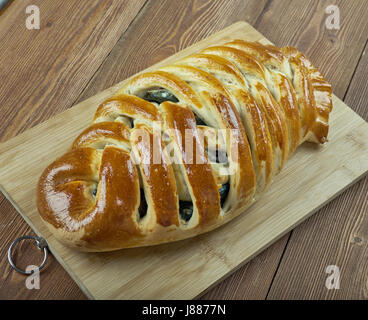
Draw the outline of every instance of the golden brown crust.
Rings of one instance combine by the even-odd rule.
[[[214,54],[204,54],[203,53],[189,56],[178,62],[188,64],[200,68],[209,73],[217,77],[227,89],[230,93],[237,106],[237,110],[242,120],[252,151],[253,164],[257,179],[257,192],[262,192],[271,181],[273,174],[272,141],[268,128],[265,115],[254,98],[248,91],[247,81],[241,72],[233,62]],[[222,47],[218,47],[220,51],[224,50],[231,54],[236,54],[235,50]],[[255,62],[254,65],[259,66]]]
[[[254,56],[265,65],[273,69],[283,73],[286,78],[291,82],[297,97],[297,104],[300,112],[301,120],[301,139],[319,143],[323,143],[327,140],[328,130],[328,116],[332,109],[332,92],[331,87],[320,73],[303,54],[296,49],[292,47],[279,48],[271,45],[263,45],[257,42],[249,42],[241,40],[234,40],[227,45],[238,48]]]
[[[129,129],[125,124],[117,122],[100,122],[92,125],[83,131],[75,140],[72,145],[72,149],[75,149],[85,147],[92,147],[96,149],[100,149],[110,142],[123,145],[129,145],[129,138],[130,134]]]
[[[247,90],[257,102],[258,105],[263,111],[271,138],[273,147],[274,166],[274,173],[278,173],[282,168],[288,156],[289,142],[288,137],[287,124],[284,120],[285,116],[282,109],[273,96],[271,90],[275,90],[275,82],[271,81],[272,87],[267,87],[270,83],[267,71],[264,65],[254,57],[239,49],[230,46],[230,44],[226,44],[222,46],[211,47],[204,50],[204,52],[217,55],[220,55],[233,62],[243,74],[248,84]]]
[[[145,192],[153,211],[156,212],[157,223],[165,227],[172,225],[179,226],[178,209],[178,198],[174,174],[173,170],[166,157],[162,149],[161,135],[154,135],[151,129],[144,125],[138,124],[132,132],[132,145],[136,151],[139,159],[141,174],[143,178]],[[154,161],[153,156],[158,157],[158,161]],[[148,139],[144,139],[143,135],[147,134]],[[151,150],[155,149],[155,155]]]
[[[139,187],[137,173],[128,153],[124,150],[109,146],[104,149],[102,155],[98,155],[96,149],[86,148],[79,148],[71,151],[57,160],[53,165],[48,167],[41,177],[38,186],[38,197],[37,202],[41,217],[55,228],[61,228],[71,233],[83,229],[83,235],[81,239],[90,248],[95,250],[116,249],[120,247],[121,242],[126,241],[133,237],[139,237],[140,233],[134,214],[139,204],[138,191]],[[99,181],[95,201],[92,194],[93,186]],[[94,173],[99,164],[99,175],[96,179]],[[114,180],[119,177],[119,181]]]
[[[218,189],[213,174],[203,147],[200,143],[194,115],[190,109],[182,107],[170,102],[164,102],[162,105],[166,128],[169,130],[171,137],[175,142],[180,153],[178,156],[183,164],[183,169],[186,181],[190,190],[191,197],[195,208],[194,213],[198,215],[198,225],[205,225],[217,219],[220,213],[220,199]],[[190,139],[193,147],[193,153],[187,151],[187,145],[186,140]]]
[[[296,59],[301,66],[306,70],[308,79],[307,78],[308,87],[310,94],[310,100],[316,113],[316,119],[310,126],[313,133],[310,139],[313,142],[323,143],[327,141],[329,125],[328,126],[329,115],[332,110],[332,90],[331,86],[322,75],[301,52],[291,47],[282,48],[282,51],[288,59]]]
[[[92,124],[76,138],[69,151],[47,167],[40,177],[37,190],[37,206],[43,220],[56,237],[67,245],[86,251],[105,251],[123,248],[158,244],[187,238],[212,230],[239,215],[259,197],[295,150],[305,140],[322,143],[327,139],[329,114],[332,109],[331,87],[306,57],[294,48],[288,47],[282,48],[239,40],[235,40],[220,46],[210,47],[156,71],[141,74],[131,79],[114,95],[98,107]],[[220,154],[225,155],[225,159],[220,159]]]

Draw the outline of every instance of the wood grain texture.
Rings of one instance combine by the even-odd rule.
[[[14,1],[7,10],[0,23],[0,81],[7,84],[0,87],[0,102],[3,119],[0,131],[1,140],[5,141],[28,128],[47,119],[71,106],[85,87],[90,79],[114,46],[144,3],[144,0],[130,1],[93,0],[89,1],[39,1],[29,0],[25,1]],[[28,30],[25,26],[25,8],[30,4],[39,6],[41,22],[40,30]],[[56,13],[63,12],[62,16]],[[120,18],[124,13],[124,19]]]
[[[48,259],[45,267],[47,271],[41,273],[40,282],[40,289],[36,289],[28,290],[25,284],[26,277],[14,271],[7,262],[6,252],[10,244],[14,239],[14,232],[9,232],[9,230],[16,230],[21,235],[34,233],[30,232],[30,228],[19,215],[9,201],[2,201],[0,204],[0,211],[2,215],[0,227],[1,240],[3,244],[1,251],[2,262],[0,265],[0,271],[1,275],[0,282],[1,283],[0,296],[0,300],[7,299],[87,299],[82,292],[77,286],[67,273],[54,258]],[[42,255],[32,242],[25,241],[20,243],[16,248],[13,257],[19,267],[24,268],[29,265],[38,265],[41,261]]]
[[[262,252],[217,285],[201,296],[202,300],[222,299],[227,300],[263,300],[267,295],[274,275],[277,269],[280,258],[280,254],[285,248],[289,238],[289,233]]]
[[[248,1],[238,0],[234,1],[212,0],[188,1],[179,1],[165,0],[163,1],[149,1],[134,21],[129,29],[119,41],[80,97],[77,102],[82,101],[144,69],[149,67],[159,62],[177,52],[240,20],[253,24],[261,12],[267,0]]]
[[[277,273],[268,297],[270,299],[368,299],[368,178],[366,177],[332,202],[322,209],[320,213],[310,218],[303,224],[292,232],[291,238]],[[368,116],[368,110],[366,104],[368,97],[368,88],[366,77],[368,70],[368,58],[366,45],[344,100],[350,104],[357,113],[367,120]],[[339,267],[341,276],[340,290],[327,290],[325,286],[327,275],[325,271],[328,265],[335,265]],[[309,251],[308,248],[315,248]]]
[[[0,158],[0,178],[7,193],[27,221],[41,234],[46,238],[53,253],[88,295],[97,298],[193,298],[237,268],[245,261],[249,260],[271,243],[279,238],[356,180],[368,170],[368,124],[353,112],[338,99],[334,97],[334,111],[331,118],[330,142],[324,148],[314,148],[307,144],[299,148],[297,152],[261,199],[244,214],[214,232],[183,241],[154,247],[130,249],[101,254],[79,253],[60,244],[50,233],[40,219],[35,207],[34,190],[39,173],[49,160],[46,149],[55,157],[65,151],[71,141],[80,130],[88,125],[96,106],[119,87],[121,83],[98,94],[0,146],[0,151],[4,152]],[[238,23],[175,55],[153,67],[165,64],[210,45],[221,43],[234,38],[266,41],[262,36],[247,24]],[[47,144],[47,148],[41,153],[33,147],[35,143],[42,145]],[[308,176],[305,175],[304,167],[308,167]]]
[[[81,93],[93,75],[144,4],[146,0],[128,1],[112,1],[106,0],[80,1],[26,0],[24,1],[14,1],[5,9],[1,11],[0,28],[0,107],[2,121],[0,123],[0,141],[4,141],[70,107]],[[0,281],[0,298],[61,298],[66,297],[72,299],[79,298],[84,296],[59,264],[51,258],[53,273],[44,273],[45,282],[40,290],[27,290],[24,284],[24,277],[13,272],[8,266],[7,259],[3,257],[0,264],[0,269],[5,271]],[[0,241],[5,244],[0,247],[0,256],[5,257],[10,240],[25,234],[31,234],[32,230],[20,219],[15,210],[5,198],[0,194],[1,211],[0,222],[7,232],[0,232]],[[30,4],[37,5],[40,9],[40,30],[28,30],[25,26],[25,9]],[[30,262],[32,254],[27,252],[26,256]],[[51,281],[45,279],[61,279]],[[124,14],[124,19],[119,18]]]
[[[264,0],[248,1],[239,0],[235,1],[212,0],[196,1],[150,1],[140,13],[127,31],[114,48],[109,56],[93,78],[77,101],[81,101],[144,69],[160,61],[174,53],[237,21],[242,20],[254,25],[259,17],[264,13],[264,9],[268,1]],[[264,299],[266,295],[286,241],[284,238],[279,244],[275,245],[232,275],[216,288],[204,295],[203,299],[229,298],[252,299]],[[233,283],[239,279],[243,281],[234,289]],[[169,23],[162,24],[158,16]],[[247,281],[251,281],[251,286]]]
[[[368,37],[366,19],[368,11],[364,0],[359,0],[354,2],[346,1],[305,1],[301,0],[289,1],[273,1],[268,2],[253,25],[270,40],[278,45],[293,45],[306,54],[323,73],[331,83],[335,94],[341,98],[345,96],[360,56]],[[274,263],[263,264],[258,267],[256,272],[247,271],[248,279],[256,279],[260,273],[265,277],[272,274],[272,270],[277,270],[279,261],[283,258],[284,245],[269,247],[263,254],[275,256]],[[325,8],[333,3],[340,9],[341,19],[341,30],[328,30],[324,25],[326,17]],[[234,286],[231,277],[223,282],[228,284],[228,287],[223,283],[215,290],[220,298],[233,297]],[[264,296],[258,295],[260,291],[256,287],[254,292],[241,296],[245,299],[256,297],[260,299],[266,299],[269,288],[263,288]],[[278,287],[280,292],[285,290],[284,283],[272,282],[271,276],[268,287]],[[299,257],[294,256],[292,263],[300,268],[304,267],[304,259],[299,264]],[[339,215],[338,202],[329,204],[331,211]],[[284,279],[287,283],[289,276],[289,272],[287,268],[283,269]],[[252,280],[244,280],[240,288],[244,287],[248,288]],[[351,291],[359,292],[364,284],[361,280],[360,285]],[[336,241],[346,241],[339,235],[335,235]],[[315,261],[312,253],[307,257],[311,263]],[[358,81],[363,85],[367,82],[361,77]],[[303,287],[299,286],[300,293],[299,297],[303,295]],[[355,101],[347,103],[355,109]],[[209,293],[204,297],[215,297],[215,294]],[[235,275],[231,276],[238,279],[242,276]],[[358,294],[350,292],[354,297]],[[293,238],[288,242],[293,244]],[[356,210],[354,206],[349,210]],[[244,272],[240,269],[238,273]],[[223,293],[228,291],[229,295]],[[310,277],[315,273],[311,272]],[[302,242],[298,245],[303,246]]]
[[[271,40],[278,44],[291,44],[306,52],[315,64],[320,67],[334,87],[334,92],[340,97],[344,96],[364,45],[367,35],[365,22],[367,15],[363,0],[337,2],[341,11],[342,30],[330,31],[324,27],[324,8],[336,1],[305,1],[301,0],[287,1],[282,0],[266,1],[251,0],[247,1],[186,1],[191,9],[186,9],[180,1],[149,1],[107,58],[87,87],[76,101],[81,101],[86,98],[167,56],[190,43],[191,39],[201,39],[212,30],[217,30],[238,20],[245,20],[254,25]],[[283,252],[286,240],[282,239],[279,245],[274,245],[248,264],[239,270],[216,289],[203,297],[211,298],[265,298],[273,276]],[[38,292],[25,289],[23,277],[15,277],[16,281],[0,280],[0,293],[4,291],[17,292],[17,297],[25,296],[28,298],[47,297],[45,293],[51,285],[47,280]],[[29,114],[22,104],[16,104],[11,107],[14,112],[22,112],[22,116],[14,120],[0,122],[0,130],[7,126],[8,137],[14,136],[21,126],[16,123],[26,121]],[[55,297],[61,298],[65,297],[73,299],[81,295],[79,288],[65,275],[65,287],[61,282]],[[0,24],[16,26],[19,20],[24,25],[24,7],[20,10],[3,11]],[[0,194],[0,203],[5,201],[6,205],[1,206],[0,225],[7,225],[7,221],[20,220],[14,209]],[[357,94],[351,94],[348,103],[354,108],[357,104],[362,110],[366,105],[356,103],[361,97],[361,90],[366,90],[364,77],[354,78],[357,85],[350,84]],[[39,122],[69,107],[61,101],[54,104],[40,106],[40,112],[44,118],[35,121]],[[12,224],[6,227],[7,233],[0,233],[0,239],[13,239],[25,233],[30,233],[31,229],[24,224],[22,231]],[[65,271],[55,262],[52,272],[56,278],[64,277]],[[65,32],[64,37],[68,41],[68,34],[80,22],[75,18]],[[62,68],[55,68],[48,76],[58,78],[63,72]],[[11,86],[15,97],[23,95],[15,83]],[[22,52],[12,56],[12,64],[17,64],[17,60],[22,58]],[[50,92],[64,86],[57,82],[49,86]],[[157,17],[164,15],[171,24],[162,24]],[[302,257],[294,257],[293,265],[303,264]],[[72,64],[79,62],[72,57],[79,52],[75,52],[68,54]],[[0,255],[4,257],[8,245],[0,247]],[[266,288],[260,288],[261,283],[256,281],[261,277],[264,281]],[[1,259],[0,268],[7,267],[6,259]],[[31,119],[21,130],[31,126],[35,123]],[[29,33],[23,34],[21,39],[35,35],[22,28]],[[63,7],[58,12],[59,20],[64,16]],[[45,53],[41,51],[44,57],[54,54],[50,51]],[[1,36],[1,40],[9,42],[11,38]],[[335,235],[336,242],[346,240]],[[47,47],[50,44],[40,43],[36,45]],[[351,206],[352,215],[358,207]],[[0,71],[7,67],[2,65],[0,59]],[[21,7],[28,2],[17,2]],[[268,263],[262,263],[263,255]],[[236,283],[236,279],[242,279],[242,283]],[[45,22],[41,15],[41,26]],[[348,291],[352,296],[356,296],[354,292]],[[56,32],[63,34],[62,28]],[[355,292],[362,288],[354,287]],[[1,112],[5,110],[1,103]],[[309,259],[313,259],[313,255],[308,255]],[[115,18],[114,23],[120,23]],[[336,211],[333,206],[330,211]],[[256,282],[257,286],[250,285]],[[72,80],[70,86],[75,84]]]
[[[368,235],[368,209],[367,205],[368,179],[366,178],[349,189],[332,203],[324,208],[316,215],[312,217],[299,227],[293,231],[288,245],[267,299],[368,299],[368,247],[367,243]],[[330,265],[337,265],[340,270],[340,290],[328,290],[325,285],[328,275],[325,268]],[[300,262],[295,265],[295,261]]]
[[[193,43],[204,38],[213,32],[229,25],[239,20],[245,20],[253,24],[261,13],[267,0],[245,1],[241,0],[233,1],[207,1],[149,1],[111,52],[81,95],[77,100],[79,102],[143,69]],[[18,285],[18,290],[24,290],[23,281]],[[74,290],[78,296],[80,290],[75,283]],[[163,24],[161,18],[171,23]],[[14,238],[19,235],[12,234]],[[12,209],[13,215],[16,210]],[[149,56],[145,52],[150,52]],[[12,285],[7,282],[7,286]],[[70,294],[70,298],[75,297]]]
[[[368,7],[365,0],[349,1],[322,0],[324,1],[313,0],[309,1],[299,0],[294,1],[269,1],[267,8],[256,26],[261,33],[267,35],[269,40],[281,46],[287,45],[291,45],[296,47],[307,56],[311,58],[315,66],[322,70],[327,79],[333,86],[334,93],[342,99],[349,84],[368,36],[368,25],[366,21],[368,14]],[[325,23],[327,16],[325,12],[326,7],[333,4],[337,5],[340,11],[341,16],[340,20],[341,30],[330,30],[326,28]],[[287,5],[281,5],[281,2],[287,2]]]

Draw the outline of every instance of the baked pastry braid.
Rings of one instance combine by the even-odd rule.
[[[331,87],[306,57],[294,48],[288,47],[283,48],[240,40],[235,40],[223,45],[210,47],[155,71],[140,74],[132,78],[114,95],[98,107],[92,124],[75,139],[70,150],[47,167],[40,177],[37,192],[37,203],[40,215],[53,234],[65,244],[84,251],[106,251],[132,247],[152,245],[188,238],[212,230],[237,216],[259,198],[299,145],[305,141],[323,143],[327,141],[329,113],[332,109]]]

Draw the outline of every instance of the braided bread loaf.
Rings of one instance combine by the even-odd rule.
[[[329,114],[332,110],[331,87],[303,54],[290,47],[283,48],[238,40],[223,45],[211,47],[155,71],[140,74],[129,81],[113,96],[99,106],[91,126],[79,135],[69,151],[46,168],[39,180],[37,195],[37,205],[42,218],[57,238],[66,244],[87,251],[105,251],[131,247],[151,245],[188,238],[214,229],[240,214],[259,197],[298,146],[305,141],[324,143],[327,139]]]

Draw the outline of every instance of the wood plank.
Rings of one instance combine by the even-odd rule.
[[[230,4],[223,1],[207,1],[150,1],[142,10],[139,15],[109,55],[78,100],[78,102],[124,79],[147,66],[154,64],[159,59],[163,59],[182,48],[206,37],[211,33],[240,20],[247,20],[254,23],[264,7],[266,0],[245,2],[241,0],[234,1]],[[167,24],[161,23],[162,19],[168,21],[176,20],[179,22],[170,24],[170,42],[163,42],[162,39],[166,39],[168,33]],[[151,51],[155,45],[155,53],[147,56],[145,52]],[[74,292],[81,291],[75,284]],[[21,282],[18,290],[25,287]],[[127,63],[127,61],[134,61],[134,63]],[[147,21],[151,21],[148,27]],[[157,19],[159,15],[161,19]],[[54,259],[51,255],[50,259]]]
[[[201,293],[210,284],[219,281],[245,261],[250,259],[267,246],[315,211],[326,202],[353,182],[368,169],[368,124],[356,115],[338,99],[334,99],[334,111],[331,121],[331,141],[324,148],[312,148],[308,145],[303,145],[294,156],[266,194],[245,214],[214,232],[193,239],[150,248],[141,248],[101,254],[78,253],[59,244],[47,230],[40,220],[34,205],[34,186],[39,172],[49,160],[45,153],[32,152],[35,141],[42,146],[45,139],[54,157],[62,153],[81,128],[88,125],[97,104],[122,84],[118,85],[99,94],[2,145],[0,149],[11,150],[1,157],[0,162],[3,169],[0,175],[8,193],[29,222],[46,237],[55,255],[90,295],[99,298],[189,298]],[[168,62],[210,44],[219,43],[235,37],[256,40],[261,39],[261,35],[248,26],[239,23],[224,31],[215,35],[167,60]],[[33,153],[28,161],[23,161],[23,154]],[[308,165],[308,174],[307,178],[303,168]],[[14,175],[25,175],[16,179]],[[196,278],[195,284],[189,279]],[[165,266],[160,262],[165,259]],[[22,180],[22,188],[18,185]]]
[[[267,299],[368,299],[367,283],[368,267],[368,249],[367,242],[368,218],[367,209],[368,179],[365,178],[352,187],[334,201],[293,231],[290,241],[277,273]],[[339,267],[340,273],[340,290],[329,290],[324,286],[328,275],[325,268],[330,265],[335,265]]]
[[[363,23],[364,19],[355,20],[361,14],[365,16],[359,5],[355,5],[358,1],[349,7],[344,7],[342,18],[350,23],[343,25],[344,32],[331,32],[318,26],[323,24],[323,15],[324,7],[332,3],[332,1],[317,3],[313,1],[295,1],[288,3],[284,1],[267,1],[268,5],[263,10],[264,1],[258,6],[259,1],[247,1],[245,10],[228,10],[229,4],[224,4],[218,14],[224,12],[219,23],[223,20],[227,23],[241,19],[246,15],[245,19],[259,26],[260,30],[276,43],[293,44],[304,50],[323,71],[330,67],[329,59],[325,59],[321,46],[330,41],[331,45],[327,47],[328,52],[335,52],[334,61],[345,60],[344,64],[334,63],[336,69],[330,77],[330,68],[327,75],[332,84],[338,83],[340,77],[344,83],[354,69],[352,67],[358,56],[354,51],[359,51],[359,45],[363,43],[360,39],[365,36],[366,32],[355,33],[355,24]],[[143,15],[139,18],[143,21],[138,28],[125,39],[126,43],[133,43],[141,52],[145,52],[145,45],[154,35],[159,36],[153,40],[160,46],[156,49],[165,57],[165,52],[171,49],[165,49],[165,45],[161,46],[160,33],[165,35],[164,28],[156,24],[157,32],[147,28],[147,20],[142,19]],[[276,258],[274,263],[261,264],[256,268],[248,268],[247,275],[251,280],[252,277],[249,270],[256,270],[263,274],[270,274],[270,270],[275,270],[278,262]],[[196,19],[197,33],[206,32],[212,20],[206,18],[208,14],[201,14],[201,18]],[[181,23],[178,33],[186,31],[185,26],[190,27],[192,16],[180,6],[179,11],[185,11],[187,23]],[[146,58],[141,58],[144,54],[136,56],[123,60],[122,68],[126,69],[126,61],[135,60],[138,66]],[[92,90],[93,86],[89,85],[82,98],[89,96],[100,89]],[[150,39],[140,37],[138,42],[135,36],[141,30],[145,30]],[[175,15],[175,9],[171,9],[175,2],[171,1],[168,11],[170,15]],[[200,3],[201,9],[211,11],[214,7]],[[104,70],[102,79],[114,74],[114,72],[106,73],[105,65],[100,71]],[[233,8],[241,8],[245,2],[239,3],[235,0]],[[126,52],[128,45],[120,47],[120,52]],[[270,252],[274,257],[276,248],[270,247]],[[242,298],[258,296],[256,292]],[[103,80],[96,82],[101,84],[101,88],[105,88]],[[117,78],[113,83],[125,77],[123,70],[121,78]],[[120,54],[116,51],[112,55],[118,58]],[[339,96],[343,96],[343,90],[338,90],[342,93],[337,92]],[[158,6],[150,6],[150,12]],[[350,42],[348,47],[344,46],[348,39]],[[283,249],[281,245],[279,249],[280,257]],[[152,48],[152,42],[147,45],[147,48]],[[296,31],[294,25],[301,26]],[[300,38],[304,40],[296,44]],[[244,286],[248,286],[248,282],[244,282]],[[348,57],[344,54],[348,50]],[[342,67],[347,70],[340,71]],[[109,59],[112,64],[114,59]],[[166,10],[160,10],[161,14]],[[318,36],[314,36],[317,30]],[[110,81],[108,77],[104,80]],[[256,279],[257,271],[254,276]],[[231,288],[227,291],[232,292]],[[147,11],[144,15],[149,14]],[[289,24],[288,28],[284,27]],[[114,64],[110,67],[113,69]],[[268,288],[263,291],[267,292]]]
[[[177,52],[238,21],[246,21],[251,24],[255,22],[266,3],[266,0],[246,1],[240,0],[230,1],[216,0],[182,1],[163,0],[163,1],[149,1],[130,28],[119,41],[87,87],[79,98],[78,103],[106,89],[146,68],[150,67]]]
[[[76,284],[54,258],[48,259],[45,271],[41,273],[40,280],[40,289],[28,290],[25,284],[26,277],[14,271],[10,266],[7,260],[7,250],[10,244],[14,239],[14,232],[9,232],[9,230],[17,230],[18,236],[26,234],[34,234],[14,208],[9,201],[3,201],[0,205],[1,218],[0,231],[2,244],[1,255],[3,258],[0,265],[1,278],[0,299],[87,299],[79,288],[75,288]],[[16,261],[18,266],[24,268],[29,265],[36,265],[41,262],[42,256],[40,252],[34,245],[34,243],[26,241],[19,244],[13,256]]]
[[[351,188],[331,203],[321,210],[321,213],[312,217],[305,223],[293,231],[290,241],[268,297],[270,299],[368,299],[368,234],[368,178],[365,178]],[[366,104],[368,97],[368,88],[366,77],[368,70],[368,56],[365,52],[368,48],[366,44],[359,64],[346,96],[345,101],[366,120],[368,119],[368,111]],[[337,265],[340,270],[341,278],[339,290],[327,290],[325,283],[327,276],[325,270],[328,265]],[[307,248],[314,248],[312,251]]]
[[[104,1],[94,0],[81,2],[77,0],[63,1],[41,1],[27,0],[25,1],[14,1],[7,10],[7,15],[0,22],[0,81],[7,84],[0,87],[0,104],[3,117],[0,126],[0,140],[4,141],[70,107],[76,100],[91,78],[134,18],[145,1]],[[40,8],[41,25],[40,30],[28,30],[25,26],[25,8],[30,4],[36,5]],[[124,13],[124,19],[120,18]]]
[[[217,285],[210,289],[200,297],[205,300],[219,299],[230,300],[262,300],[266,297],[279,262],[280,260],[280,252],[283,252],[289,237],[289,233],[266,249]]]
[[[270,0],[262,17],[257,23],[256,27],[258,31],[267,36],[269,40],[280,46],[291,45],[296,47],[302,52],[312,59],[315,66],[322,70],[327,79],[333,86],[334,92],[339,98],[343,98],[356,66],[361,52],[368,37],[368,25],[366,21],[368,14],[368,7],[365,0],[348,1],[342,0],[316,0],[306,1],[302,0],[288,1]],[[330,30],[325,27],[326,14],[324,9],[331,4],[337,5],[340,11],[341,30]]]
[[[209,1],[201,1],[184,6],[183,2],[169,1],[163,2],[151,1],[150,5],[146,6],[139,16],[139,23],[133,23],[129,31],[119,42],[119,44],[108,57],[103,65],[99,68],[98,77],[94,77],[94,81],[99,78],[99,84],[102,84],[104,88],[117,82],[132,74],[128,72],[131,65],[125,62],[134,59],[137,67],[152,64],[150,61],[144,63],[145,51],[144,47],[147,40],[152,40],[151,44],[157,42],[160,46],[162,42],[158,40],[165,37],[167,30],[167,26],[161,23],[159,19],[155,19],[154,29],[149,28],[150,34],[142,38],[137,43],[136,35],[140,33],[142,29],[147,29],[147,21],[151,21],[152,17],[160,15],[169,20],[173,17],[179,17],[180,22],[172,32],[174,35],[172,41],[176,40],[180,37],[187,37],[184,35],[189,34],[193,24],[196,28],[197,38],[193,39],[190,38],[185,40],[185,45],[190,45],[197,39],[202,39],[211,31],[213,25],[217,30],[231,23],[244,18],[251,21],[257,17],[261,11],[265,0],[254,2],[253,0],[249,5],[243,1],[237,1],[230,6],[222,1],[218,1],[210,3]],[[127,52],[125,49],[133,46],[143,54],[130,56],[133,54],[130,51],[129,57],[123,55]],[[120,71],[118,79],[114,80],[113,75],[109,72],[109,68]],[[91,89],[93,87],[90,83],[88,87],[84,92],[83,97],[91,95]],[[171,52],[164,49],[160,55],[161,59],[165,58]],[[16,290],[24,289],[23,280]],[[101,87],[96,87],[95,92],[99,91]],[[75,291],[78,292],[79,288],[75,285]],[[12,234],[15,239],[19,234]],[[205,18],[209,16],[213,17],[210,20]],[[136,56],[143,59],[137,60]],[[176,52],[179,47],[175,47]],[[235,8],[243,9],[241,11]],[[175,42],[173,45],[170,46],[176,46]],[[78,99],[80,102],[83,98]],[[7,286],[11,285],[7,282]]]
[[[245,1],[241,0],[233,1],[172,1],[152,1],[148,3],[129,29],[119,41],[112,51],[109,57],[95,75],[86,89],[77,101],[81,101],[148,67],[178,51],[237,21],[242,20],[254,25],[262,13],[267,1]],[[219,285],[202,298],[211,299],[235,297],[243,299],[264,299],[267,293],[281,254],[283,249],[287,239],[283,239],[273,246],[266,252],[250,262]],[[251,285],[233,287],[233,280],[240,279],[246,283],[250,281]],[[262,269],[262,277],[257,273]],[[161,20],[170,22],[162,24]],[[158,14],[162,20],[157,19]],[[263,261],[269,262],[265,265]],[[147,21],[151,21],[148,26]],[[149,56],[145,52],[150,52]]]
[[[0,28],[0,99],[2,121],[0,123],[0,140],[4,141],[70,107],[81,93],[91,78],[144,4],[146,0],[128,1],[81,1],[26,0],[12,2],[6,9],[1,11]],[[0,279],[0,297],[7,298],[31,297],[36,298],[61,298],[65,296],[73,299],[83,297],[82,293],[62,268],[54,260],[50,259],[52,272],[42,274],[43,283],[40,290],[29,290],[25,288],[23,276],[17,274],[10,269],[6,259],[1,259],[0,269],[6,271]],[[33,232],[16,213],[15,209],[0,195],[1,210],[0,225],[6,227],[6,232],[0,232],[0,240],[3,244],[0,249],[1,256],[5,256],[10,239],[14,239],[24,234],[29,234]],[[25,26],[25,9],[30,4],[37,5],[40,9],[41,30],[27,30]],[[27,261],[31,261],[32,252],[25,254]]]
[[[293,45],[306,54],[313,62],[322,71],[333,86],[334,93],[341,98],[345,95],[360,55],[368,36],[366,20],[368,11],[364,1],[360,0],[354,2],[342,1],[305,1],[301,0],[291,1],[273,1],[268,2],[253,25],[269,39],[278,45]],[[269,279],[269,286],[261,289],[258,285],[254,287],[254,291],[250,292],[248,287],[253,288],[251,284],[259,279],[259,274],[270,275],[276,270],[284,250],[284,246],[280,244],[268,248],[263,254],[274,258],[266,264],[261,264],[254,268],[249,268],[246,279],[242,278],[244,270],[240,270],[226,281],[230,287],[222,284],[215,290],[220,298],[233,297],[238,297],[243,287],[247,294],[242,295],[243,299],[265,299],[272,280],[272,275]],[[325,8],[333,3],[340,8],[341,18],[341,30],[328,30],[324,25],[326,17]],[[241,287],[233,279],[244,279]],[[204,298],[209,297],[215,298],[217,296],[209,292]],[[285,280],[288,280],[288,273],[285,269]],[[300,265],[296,259],[293,264]],[[365,30],[359,33],[355,30]],[[282,239],[283,243],[286,244],[286,240]],[[228,291],[229,295],[223,293]],[[302,267],[303,262],[299,262]]]

